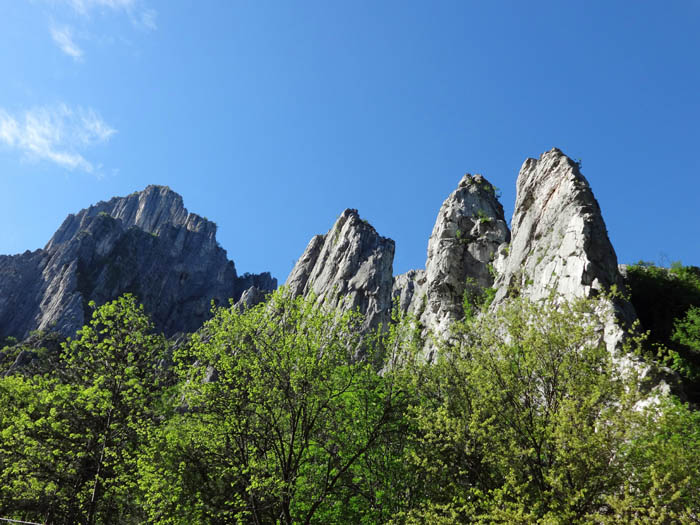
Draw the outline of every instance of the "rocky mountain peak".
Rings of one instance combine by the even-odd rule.
[[[401,307],[419,316],[422,324],[439,336],[447,335],[451,323],[463,316],[463,298],[467,288],[482,289],[493,285],[493,271],[491,265],[499,246],[509,240],[510,234],[504,218],[503,208],[498,200],[496,188],[482,175],[465,174],[454,191],[447,197],[439,211],[428,245],[425,270],[412,271],[395,279],[393,295],[399,298]]]
[[[181,227],[190,231],[202,232],[213,239],[216,233],[216,224],[188,211],[184,206],[182,197],[167,186],[149,185],[144,190],[133,193],[125,197],[115,197],[106,202],[102,201],[83,210],[76,214],[70,214],[44,248],[48,251],[54,250],[59,244],[68,242],[79,232],[86,229],[88,223],[98,216],[108,216],[119,221],[124,229],[135,227],[145,232],[158,235],[167,227]]]
[[[393,240],[380,236],[368,222],[362,219],[356,209],[346,209],[338,218],[328,233],[313,237],[287,279],[286,286],[292,295],[317,296],[317,301],[346,309],[358,309],[366,316],[365,329],[373,328],[389,320],[391,305],[392,271],[395,246]]]
[[[535,299],[547,295],[553,291],[566,297],[588,296],[621,282],[618,271],[616,254],[610,242],[600,208],[587,181],[580,171],[579,166],[561,151],[555,148],[541,155],[539,159],[528,158],[518,174],[516,199],[512,221],[512,240],[509,246],[501,251],[495,266],[498,272],[496,304],[512,293],[525,293]]]
[[[208,318],[211,302],[225,304],[231,299],[237,301],[246,289],[253,287],[260,293],[249,295],[248,302],[276,287],[276,281],[268,274],[238,276],[234,265],[216,240],[216,224],[186,210],[181,196],[167,187],[151,185],[139,192],[101,202],[68,216],[43,250],[16,256],[0,257],[0,337],[9,336],[24,337],[32,330],[53,330],[70,337],[82,326],[89,315],[88,302],[103,303],[127,292],[134,293],[151,316],[157,328],[167,334],[194,331]]]

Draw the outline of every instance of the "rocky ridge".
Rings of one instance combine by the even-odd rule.
[[[345,209],[327,234],[314,236],[292,270],[285,284],[288,291],[294,296],[314,296],[317,302],[349,310],[357,309],[365,315],[364,330],[375,328],[390,319],[393,264],[395,246],[393,240],[380,236],[369,223],[360,218],[356,209]]]
[[[355,210],[346,210],[328,234],[314,237],[287,280],[287,288],[295,295],[317,295],[319,302],[332,295],[332,303],[337,306],[339,297],[351,293],[343,306],[371,313],[370,328],[388,320],[393,301],[397,301],[400,310],[414,314],[428,333],[438,338],[448,337],[451,323],[463,316],[463,296],[492,288],[495,308],[510,296],[521,295],[537,300],[553,292],[565,298],[589,297],[622,284],[615,252],[610,242],[599,206],[577,164],[556,148],[542,154],[539,159],[526,159],[518,175],[516,203],[512,220],[513,232],[509,231],[495,188],[481,175],[465,175],[442,205],[429,240],[425,269],[412,270],[402,275],[392,276],[393,242],[378,235],[374,228],[361,222]],[[633,309],[625,300],[610,302],[609,321],[604,330],[606,342],[611,351],[619,346],[624,334],[618,323],[629,324],[635,317]],[[374,251],[360,247],[371,246]]]
[[[366,315],[365,331],[390,321],[394,301],[402,311],[414,314],[428,333],[440,338],[448,337],[451,324],[463,315],[463,297],[491,288],[495,294],[494,307],[516,294],[538,299],[553,292],[566,298],[587,297],[622,284],[613,247],[609,240],[600,209],[578,165],[555,148],[534,159],[527,159],[519,172],[511,236],[494,186],[481,175],[465,175],[440,208],[428,245],[425,268],[393,276],[394,241],[382,236],[354,210],[345,210],[327,233],[313,237],[287,279],[286,286],[292,295],[312,296],[335,307],[358,310]],[[134,292],[144,304],[158,328],[169,334],[197,330],[208,316],[211,300],[222,304],[233,298],[241,309],[259,303],[277,283],[269,274],[239,276],[216,240],[216,225],[186,210],[180,196],[163,186],[149,186],[142,192],[101,202],[67,218],[43,250],[12,256],[0,256],[0,336],[25,337],[33,329],[50,329],[69,336],[86,321],[87,302],[102,303],[125,292]],[[623,300],[611,305],[612,317],[628,322],[634,319],[634,310]],[[611,348],[618,346],[623,331],[610,329],[606,337]]]
[[[238,276],[234,264],[216,241],[216,224],[186,210],[179,195],[164,186],[149,186],[143,191],[97,204],[67,217],[44,249],[13,256],[0,256],[0,337],[25,337],[33,330],[50,330],[71,337],[89,318],[89,302],[103,303],[127,292],[134,293],[144,305],[157,327],[168,335],[196,330],[208,318],[211,302],[225,304],[231,299],[238,300],[246,289],[273,290],[277,282],[268,273]]]

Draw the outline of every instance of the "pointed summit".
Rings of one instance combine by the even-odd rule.
[[[356,209],[345,209],[328,233],[313,237],[287,279],[286,286],[294,296],[317,296],[317,301],[348,309],[358,308],[366,316],[365,329],[374,328],[389,320],[391,307],[392,271],[395,246],[393,240],[380,236],[368,222],[360,218]]]
[[[507,256],[504,249],[496,264],[499,275],[496,284],[498,291],[496,298],[497,303],[510,294],[522,292],[535,299],[542,297],[553,291],[569,298],[588,296],[621,282],[615,252],[610,242],[600,208],[586,179],[581,173],[578,165],[560,150],[555,148],[542,154],[539,159],[528,158],[522,166],[517,179],[516,199],[512,221],[512,237]]]
[[[463,296],[468,287],[479,289],[490,287],[494,282],[490,266],[500,245],[509,240],[510,233],[504,218],[503,208],[498,200],[496,188],[481,175],[465,174],[454,191],[445,200],[438,214],[428,245],[425,270],[412,271],[395,278],[393,295],[399,298],[401,307],[419,316],[423,325],[440,337],[447,335],[451,323],[463,316]]]
[[[277,283],[269,274],[237,276],[234,264],[216,241],[216,224],[186,210],[181,196],[165,186],[149,186],[142,191],[101,202],[68,217],[43,250],[15,256],[0,256],[0,336],[25,337],[32,330],[52,330],[71,337],[88,320],[90,300],[101,304],[128,292],[135,294],[159,329],[168,334],[196,331],[210,315],[211,302],[224,305],[231,299],[238,300],[246,289],[256,288],[258,297],[275,288]]]

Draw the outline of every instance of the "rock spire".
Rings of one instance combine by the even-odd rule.
[[[394,240],[380,236],[369,223],[360,218],[356,209],[345,209],[328,233],[314,236],[290,273],[285,286],[293,296],[315,296],[317,301],[347,309],[357,309],[366,316],[365,329],[375,328],[390,319],[393,259],[395,249]]]
[[[463,316],[463,300],[465,292],[487,288],[493,285],[494,273],[492,264],[499,246],[509,241],[510,235],[504,216],[503,208],[498,200],[496,188],[481,175],[466,174],[459,183],[457,188],[445,200],[439,212],[429,240],[425,270],[412,271],[395,278],[393,295],[398,298],[402,309],[417,315],[425,327],[440,337],[447,336],[451,323]]]

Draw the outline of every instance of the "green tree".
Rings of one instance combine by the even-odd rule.
[[[417,523],[424,521],[503,523],[586,523],[617,515],[631,500],[624,498],[626,483],[635,504],[658,505],[662,498],[665,515],[690,516],[687,509],[698,503],[694,493],[698,476],[689,470],[693,483],[680,474],[699,452],[697,438],[685,440],[690,450],[674,447],[675,461],[665,462],[662,447],[657,445],[648,457],[639,452],[665,440],[659,433],[659,423],[663,423],[661,435],[693,436],[699,427],[679,433],[679,418],[690,422],[687,407],[677,408],[684,416],[671,417],[665,405],[653,403],[644,409],[641,381],[632,366],[624,370],[614,364],[601,337],[603,303],[591,300],[563,301],[560,297],[534,303],[520,297],[497,311],[460,322],[451,342],[439,350],[437,363],[422,365],[421,402],[412,408],[418,443],[410,457],[423,474],[422,501],[408,512],[395,516],[397,522]]]
[[[85,468],[89,462],[85,444],[90,439],[91,431],[85,408],[100,402],[95,391],[83,390],[56,380],[40,376],[28,377],[16,373],[0,380],[0,512],[3,517],[51,523],[80,523],[85,509],[84,502],[88,499],[87,488],[89,473]]]
[[[0,477],[4,482],[2,505],[5,511],[29,519],[46,519],[53,523],[127,523],[138,519],[136,472],[136,460],[144,428],[154,421],[161,390],[160,380],[163,374],[160,363],[166,349],[166,342],[162,336],[152,334],[152,325],[134,297],[127,295],[96,309],[89,324],[79,331],[77,339],[64,343],[59,370],[50,375],[25,378],[16,375],[4,379],[0,393],[3,397],[3,443],[0,449]]]
[[[683,381],[686,394],[690,400],[696,403],[700,402],[700,313],[700,268],[693,266],[685,266],[677,262],[672,264],[670,268],[663,268],[650,263],[641,262],[628,267],[626,281],[630,294],[630,299],[639,317],[643,329],[649,331],[649,337],[644,344],[650,356],[656,357],[679,373]]]
[[[234,308],[219,308],[192,345],[177,357],[184,383],[183,392],[187,410],[154,436],[148,455],[141,459],[142,485],[146,492],[153,523],[322,523],[379,522],[385,496],[377,487],[377,451],[399,434],[405,393],[397,389],[390,374],[380,375],[373,365],[374,346],[359,334],[361,320],[358,314],[329,311],[303,298],[291,299],[282,291],[275,293],[269,302],[241,313]]]
[[[672,335],[672,340],[687,347],[696,354],[700,354],[700,307],[691,306],[688,310],[683,318],[677,319],[674,325],[674,331]]]

